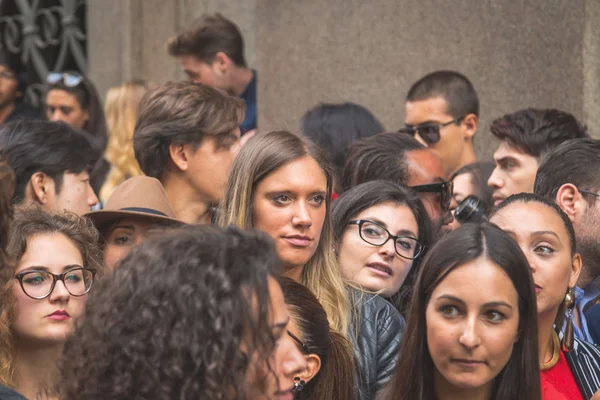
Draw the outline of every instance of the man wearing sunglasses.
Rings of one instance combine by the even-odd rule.
[[[405,126],[400,132],[410,134],[440,157],[443,163],[446,176],[450,176],[453,172],[466,165],[476,161],[473,140],[478,125],[479,105],[478,96],[471,82],[462,74],[452,71],[436,71],[425,76],[415,83],[408,92],[405,107]]]
[[[19,119],[41,119],[40,115],[32,108],[26,104],[21,102],[27,85],[26,77],[27,78],[26,72],[20,62],[16,58],[11,56],[6,52],[0,51],[0,124]]]

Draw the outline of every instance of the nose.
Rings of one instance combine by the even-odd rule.
[[[467,348],[472,350],[479,346],[481,342],[477,329],[477,316],[473,316],[468,318],[463,326],[463,329],[460,335],[459,340],[460,343]]]
[[[49,297],[51,302],[67,302],[70,298],[70,294],[67,290],[64,284],[64,282],[60,281],[57,280],[53,290]]]
[[[532,260],[532,254],[530,254],[528,249],[523,247],[521,247],[521,249],[525,255],[529,265],[530,271],[531,269],[532,274],[536,272],[537,270],[537,268],[534,260]]]
[[[94,191],[89,182],[87,183],[88,197],[88,204],[90,207],[98,203],[99,201],[98,197],[97,196]]]
[[[503,186],[503,182],[500,178],[499,173],[500,175],[498,166],[496,166],[493,171],[487,183],[489,187],[493,189],[502,187]]]
[[[62,116],[59,110],[57,108],[56,110],[50,111],[48,111],[48,119],[53,122],[63,121],[62,120]]]
[[[302,201],[297,203],[292,221],[293,226],[299,226],[307,228],[312,225],[312,221],[308,207],[307,203]]]
[[[379,249],[379,254],[386,258],[393,259],[396,253],[395,246],[395,241],[394,239],[390,237],[387,242],[380,246]]]

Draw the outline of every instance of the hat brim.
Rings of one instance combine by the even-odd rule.
[[[178,226],[185,225],[185,223],[176,219],[167,216],[157,215],[143,212],[112,210],[99,210],[89,212],[83,215],[84,217],[89,218],[96,228],[99,230],[105,229],[107,225],[121,219],[128,218],[142,218],[160,223],[165,225]]]

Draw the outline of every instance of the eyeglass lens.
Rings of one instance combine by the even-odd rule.
[[[52,274],[44,271],[32,271],[22,275],[21,281],[23,290],[28,296],[36,298],[43,298],[49,295],[53,289],[54,281]],[[63,282],[68,292],[74,296],[82,296],[90,290],[93,280],[93,274],[90,270],[81,268],[66,272],[63,276]]]
[[[57,72],[50,72],[47,76],[47,82],[51,84],[55,84],[62,81],[68,87],[75,87],[79,85],[82,81],[83,77],[78,75],[72,74],[65,74]]]
[[[381,246],[388,240],[389,236],[388,232],[381,226],[372,222],[367,221],[362,223],[360,231],[361,238],[368,243],[377,246]],[[404,258],[413,259],[418,253],[420,246],[418,242],[414,238],[406,237],[398,237],[395,241],[395,249],[398,254]]]
[[[439,142],[440,138],[440,130],[439,126],[435,125],[423,125],[425,126],[417,127],[416,129],[419,135],[426,143],[433,144]]]

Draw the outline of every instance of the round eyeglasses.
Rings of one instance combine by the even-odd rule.
[[[76,297],[82,296],[88,293],[91,289],[96,271],[78,266],[73,266],[75,267],[61,274],[57,275],[44,270],[30,270],[17,274],[14,278],[18,280],[23,291],[27,296],[33,299],[40,300],[49,296],[54,289],[57,281],[62,281],[69,294]]]
[[[414,237],[399,235],[401,236],[393,236],[388,230],[378,223],[368,220],[353,220],[348,223],[350,225],[359,225],[359,234],[362,240],[374,246],[383,246],[390,238],[394,240],[396,253],[403,258],[413,260],[417,258],[423,251],[425,247]]]

